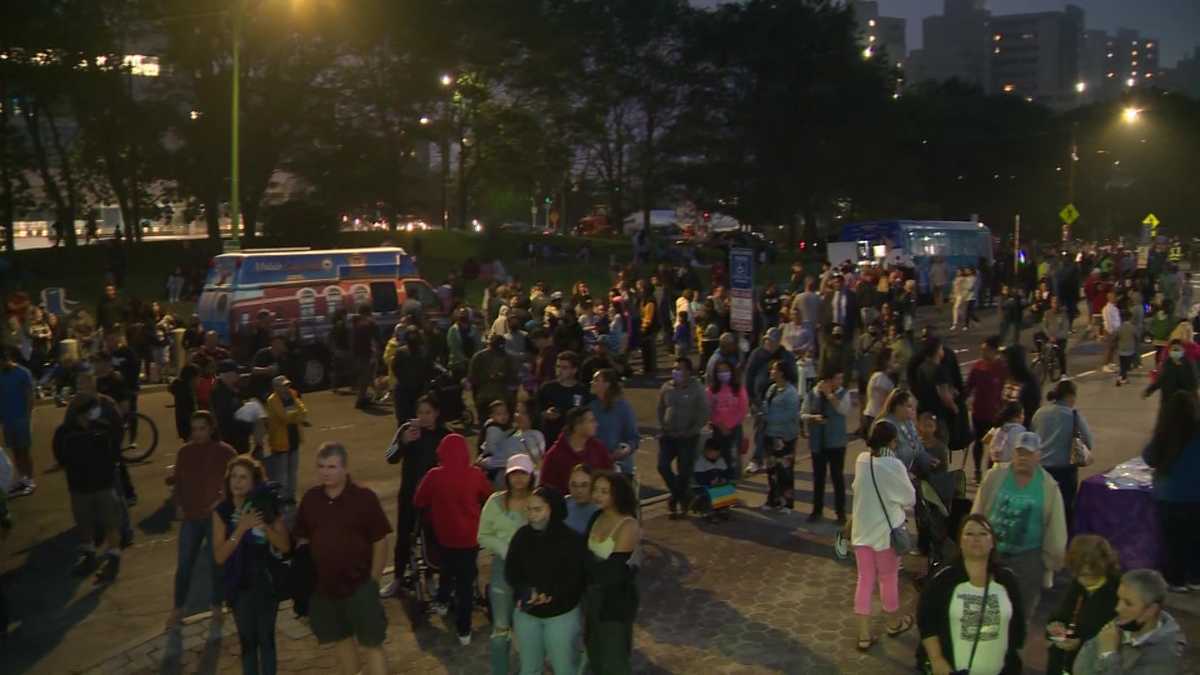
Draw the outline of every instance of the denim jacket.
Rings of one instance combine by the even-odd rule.
[[[763,399],[765,434],[769,437],[790,441],[799,436],[800,429],[799,422],[799,410],[800,404],[798,391],[790,382],[782,385],[772,383],[767,389]]]
[[[844,388],[839,389],[834,393],[835,403],[831,402],[819,392],[815,385],[806,395],[801,413],[808,415],[824,415],[824,423],[819,424],[809,421],[808,426],[810,449],[812,453],[819,453],[827,449],[846,448],[848,440],[846,423],[846,417],[852,407],[849,392]]]

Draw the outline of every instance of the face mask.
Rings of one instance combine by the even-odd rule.
[[[1133,633],[1136,633],[1142,630],[1146,623],[1138,619],[1134,619],[1126,622],[1117,621],[1116,624],[1119,629]]]
[[[93,422],[98,420],[101,416],[101,409],[98,405],[93,407],[88,411],[87,415],[87,419]]]
[[[1171,359],[1177,361],[1182,360],[1184,353],[1182,350],[1176,350],[1172,349],[1169,354]]]
[[[673,381],[677,384],[682,384],[684,381],[684,372],[679,369],[673,369],[672,372],[672,377]]]
[[[717,373],[718,380],[722,383],[729,383],[732,378],[732,373],[728,371],[722,371]]]

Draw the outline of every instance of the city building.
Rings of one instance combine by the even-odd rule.
[[[985,88],[990,80],[988,76],[990,43],[988,29],[990,14],[985,5],[985,0],[944,0],[943,15],[928,16],[923,20],[924,40],[923,48],[913,53],[910,82],[929,80],[941,81],[955,79]]]
[[[1080,78],[1080,58],[1084,34],[1084,11],[1075,5],[1067,5],[1063,11],[992,16],[988,25],[991,38],[987,92],[994,94],[1012,94],[1058,107],[1072,107],[1086,91],[1086,85]]]
[[[864,49],[864,54],[873,57],[884,54],[898,67],[902,67],[907,56],[906,19],[902,18],[879,16],[878,2],[874,0],[856,0],[852,6]]]
[[[1164,71],[1161,77],[1162,82],[1158,85],[1166,89],[1179,92],[1195,98],[1200,98],[1200,46],[1196,46],[1191,55],[1180,60],[1175,67]]]

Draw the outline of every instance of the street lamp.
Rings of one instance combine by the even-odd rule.
[[[420,125],[425,126],[431,125],[431,119],[427,116],[422,116],[419,120]]]
[[[1139,121],[1141,110],[1134,107],[1127,107],[1123,110],[1122,117],[1123,121],[1127,124],[1134,124]]]
[[[1086,82],[1080,81],[1075,84],[1075,91],[1080,94],[1086,93],[1087,86]]]
[[[441,85],[447,87],[451,86],[454,82],[454,78],[449,74],[443,74],[440,79]]]

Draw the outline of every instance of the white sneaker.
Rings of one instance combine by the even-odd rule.
[[[399,588],[399,584],[395,578],[379,590],[379,598],[390,598],[395,596]]]
[[[470,645],[471,641],[471,634],[470,633],[458,636],[458,640],[461,646],[466,646]]]
[[[745,470],[747,474],[753,474],[758,473],[762,470],[760,465],[756,461],[751,461],[747,466]]]
[[[440,616],[447,616],[449,611],[449,606],[446,604],[437,602],[433,602],[432,605],[432,610]]]

